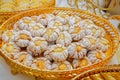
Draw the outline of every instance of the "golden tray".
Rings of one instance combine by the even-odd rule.
[[[21,12],[29,11],[27,10],[21,10],[19,11],[7,12],[0,12],[0,24],[1,24],[6,20],[12,16]],[[50,7],[54,7],[55,5],[55,0],[51,0],[45,4],[41,6],[40,7],[41,8]],[[35,9],[35,8],[31,8],[33,9],[28,9],[30,10]],[[37,8],[38,8],[37,6],[36,9]]]
[[[13,24],[21,18],[25,16],[29,16],[38,15],[46,13],[52,13],[57,14],[66,13],[72,15],[77,15],[84,19],[88,19],[91,20],[97,25],[104,28],[105,29],[107,34],[106,38],[108,39],[110,43],[110,47],[108,51],[105,53],[107,56],[108,57],[104,60],[98,63],[88,66],[84,67],[85,68],[81,68],[70,70],[54,71],[50,70],[44,71],[46,70],[41,70],[33,69],[31,68],[17,63],[11,59],[8,58],[0,48],[0,54],[5,60],[7,63],[11,68],[12,73],[21,73],[34,76],[38,78],[35,79],[39,80],[44,79],[44,80],[48,79],[52,80],[50,79],[57,80],[68,80],[85,71],[93,68],[105,65],[112,57],[116,51],[118,47],[119,42],[119,38],[117,30],[107,21],[104,19],[93,14],[89,13],[85,11],[77,10],[66,8],[39,8],[41,9],[36,9],[24,12],[14,16],[10,18],[1,25],[0,29],[1,33],[4,32],[4,31],[12,28]],[[2,42],[1,40],[1,44],[2,46]]]
[[[72,80],[86,80],[87,79],[87,80],[120,80],[120,64],[119,65],[109,65],[109,66],[99,67],[86,71],[76,76],[76,77],[73,78]],[[105,75],[103,78],[105,77],[105,79],[101,79],[97,77],[100,76],[102,74],[102,75]],[[108,79],[106,79],[106,77],[107,77]],[[105,77],[105,76],[107,76]],[[102,77],[101,77],[102,78]]]

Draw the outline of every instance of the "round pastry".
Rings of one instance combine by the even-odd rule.
[[[10,57],[11,59],[13,56],[13,54],[15,54],[19,52],[20,52],[20,48],[13,42],[8,42],[10,43],[5,43],[2,47],[1,49],[6,53],[6,55]]]
[[[70,25],[68,23],[64,24],[62,22],[55,20],[56,21],[51,21],[48,23],[48,27],[57,28],[61,30],[62,31],[68,31],[70,29]]]
[[[20,30],[19,26],[18,21],[13,25],[13,30],[15,31],[19,31]]]
[[[55,15],[53,14],[45,14],[46,16],[47,21],[50,22],[50,21],[55,20]]]
[[[107,39],[100,37],[102,38],[98,38],[97,43],[97,48],[102,51],[105,52],[107,49],[108,51],[108,49],[110,45],[109,46],[109,41]]]
[[[49,24],[47,23],[53,20],[54,20],[55,16],[52,14],[42,14],[38,16],[38,18],[37,22],[41,23],[43,26],[47,26]]]
[[[30,25],[28,29],[33,37],[38,37],[42,36],[45,32],[46,29],[45,28],[42,24],[38,23],[34,23],[30,24]]]
[[[27,47],[29,43],[32,38],[30,32],[29,32],[25,30],[22,30],[18,32],[15,36],[15,40],[14,40],[16,44],[20,47]]]
[[[9,42],[14,41],[14,37],[15,39],[14,34],[15,36],[16,32],[12,30],[9,30],[5,31],[2,35],[2,40],[5,42]]]
[[[91,28],[93,26],[90,26],[95,24],[90,20],[86,19],[84,20],[82,20],[78,23],[80,24],[76,24],[78,25],[82,28]]]
[[[17,29],[24,30],[28,30],[30,24],[35,22],[35,21],[31,19],[33,18],[28,17],[23,17],[23,18],[16,22],[16,24],[14,24],[13,28],[14,26],[14,30],[19,30]]]
[[[95,36],[99,37],[97,35],[98,33],[99,27],[93,24],[89,24],[89,25],[85,27],[80,27],[85,30],[86,35],[89,35],[97,37]]]
[[[82,46],[90,50],[96,49],[97,45],[96,46],[97,39],[95,37],[91,36],[86,36],[80,40],[80,42],[81,46]]]
[[[70,31],[68,30],[72,27],[68,24],[69,23],[65,24],[62,26],[62,30],[65,31]]]
[[[75,68],[81,68],[86,66],[91,65],[91,63],[87,57],[85,57],[81,59],[74,59],[72,63],[74,69]]]
[[[29,52],[22,51],[24,52],[20,52],[14,55],[14,60],[19,63],[21,63],[27,66],[31,66],[32,64],[33,59],[31,55],[29,54],[27,53]]]
[[[59,35],[59,36],[56,41],[56,44],[60,44],[64,46],[69,46],[67,45],[71,44],[72,40],[71,36],[68,32],[64,31],[65,32],[61,32]]]
[[[69,70],[73,69],[72,64],[71,66],[70,62],[66,61],[62,62],[54,62],[52,65],[52,70]]]
[[[77,41],[81,39],[85,36],[85,30],[84,29],[80,29],[82,28],[78,26],[76,27],[71,27],[69,31],[69,33],[70,33],[73,40],[76,41]]]
[[[49,48],[48,49],[45,53],[44,51],[44,56],[47,57],[49,57],[50,61],[51,59],[57,62],[64,61],[67,59],[68,55],[68,51],[67,51],[66,47],[62,46],[59,44],[55,45],[54,45]]]
[[[38,15],[38,19],[37,22],[41,24],[46,27],[47,27],[48,23],[47,19],[46,21],[46,16],[44,15],[40,15],[39,17]]]
[[[63,24],[66,24],[67,23],[67,19],[70,17],[66,14],[58,14],[57,16],[56,14],[55,20],[59,21]]]
[[[56,28],[47,28],[46,31],[43,36],[48,42],[51,42],[56,41],[60,32],[60,30]]]
[[[105,55],[102,51],[98,50],[91,50],[93,51],[89,51],[87,55],[87,56],[92,63],[96,63],[102,61],[100,60],[104,60],[106,56]]]
[[[34,62],[31,67],[36,69],[45,70],[50,70],[51,68],[51,63],[47,58],[41,57],[36,59],[32,62]]]
[[[47,50],[48,43],[47,42],[44,38],[38,37],[33,38],[30,42],[28,48],[27,46],[27,50],[32,56],[36,57],[41,55],[43,51],[44,52],[46,50]]]
[[[87,52],[87,49],[83,48],[80,44],[81,43],[73,43],[70,45],[69,46],[67,49],[68,49],[69,58],[80,59],[81,59],[86,56]]]
[[[51,21],[49,22],[47,27],[53,28],[57,28],[61,30],[62,32],[63,30],[63,24],[59,21]]]
[[[95,37],[103,37],[105,35],[105,32],[104,29],[95,25],[90,25],[89,27],[86,28],[85,32],[86,32],[86,35],[91,35]],[[90,27],[91,26],[91,27]]]
[[[69,16],[68,21],[68,22],[70,26],[77,25],[81,20],[82,19],[78,16],[74,15],[73,16]]]
[[[105,30],[103,28],[99,27],[99,32],[100,32],[98,37],[104,37],[106,34]]]

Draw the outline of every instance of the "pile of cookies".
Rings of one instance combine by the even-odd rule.
[[[97,63],[105,59],[106,59],[106,57],[105,53],[109,48],[109,42],[105,37],[106,33],[104,29],[103,28],[96,25],[92,21],[87,19],[83,19],[80,17],[76,15],[70,15],[63,13],[59,13],[61,14],[41,14],[38,16],[24,17],[20,19],[13,25],[13,29],[5,31],[4,31],[2,35],[2,39],[4,43],[1,49],[4,51],[5,55],[12,59],[19,64],[22,64],[29,67],[42,70],[68,70],[75,69],[91,65],[95,63]]]

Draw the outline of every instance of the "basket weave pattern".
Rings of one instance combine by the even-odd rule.
[[[58,78],[61,79],[66,79],[64,78],[68,79],[72,78],[84,71],[91,69],[95,67],[102,66],[104,65],[109,61],[116,51],[118,47],[119,42],[118,41],[119,37],[117,32],[109,22],[108,22],[104,19],[97,16],[93,14],[91,14],[85,11],[76,10],[65,8],[43,8],[45,9],[39,8],[41,9],[36,9],[24,12],[14,16],[9,19],[4,23],[2,25],[0,28],[1,31],[6,31],[4,30],[11,29],[13,25],[13,24],[21,18],[27,16],[40,15],[42,13],[52,13],[57,14],[66,13],[72,15],[77,15],[84,19],[88,19],[91,20],[97,25],[104,28],[106,31],[109,37],[111,47],[110,52],[109,50],[107,54],[110,55],[104,60],[98,63],[94,64],[93,65],[82,68],[75,69],[71,70],[55,71],[48,71],[33,69],[17,63],[10,59],[6,56],[3,54],[5,54],[0,48],[1,55],[5,60],[11,68],[12,69],[12,73],[17,73],[17,72],[26,74],[31,75],[37,77],[44,78],[44,80],[47,79],[56,79],[58,80]]]
[[[101,73],[107,73],[111,72],[109,73],[116,72],[120,72],[120,65],[110,65],[108,66],[100,67],[93,69],[87,71],[78,75],[74,78],[71,80],[81,80],[82,78],[89,77],[89,76]],[[119,75],[119,74],[118,73],[118,75]]]

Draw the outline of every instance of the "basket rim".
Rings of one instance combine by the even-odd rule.
[[[94,17],[101,19],[105,22],[112,27],[115,32],[118,38],[118,33],[116,29],[114,28],[112,24],[110,24],[107,20],[92,13],[89,13],[89,12],[76,9],[68,8],[60,8],[56,7],[54,8],[38,8],[26,11],[27,12],[23,12],[13,16],[4,22],[0,27],[0,29],[8,22],[12,19],[23,14],[28,13],[39,10],[66,10],[71,11],[75,12],[73,11],[80,13],[81,12],[92,15]],[[80,70],[85,69],[89,67],[90,67],[94,66],[98,64],[100,65],[98,66],[103,65],[107,62],[108,62],[109,58],[110,60],[111,58],[115,53],[117,50],[119,45],[118,45],[117,45],[114,51],[114,53],[112,52],[110,56],[106,59],[101,61],[101,62],[96,63],[89,66],[86,66],[82,68],[80,68],[69,70],[42,70],[36,69],[29,67],[26,66],[21,64],[16,63],[14,60],[10,59],[5,55],[4,54],[0,48],[1,56],[8,59],[13,63],[18,64],[20,66],[30,70],[32,69],[32,70],[44,72],[50,72],[57,73],[66,72]],[[117,39],[117,43],[119,44],[119,42]]]
[[[116,64],[112,65],[107,65],[102,67],[98,67],[84,72],[78,75],[71,80],[76,80],[78,78],[82,78],[92,75],[97,74],[103,72],[101,73],[110,72],[120,72],[120,64]]]
[[[106,19],[109,20],[111,19],[116,20],[120,20],[120,15],[114,15]]]

